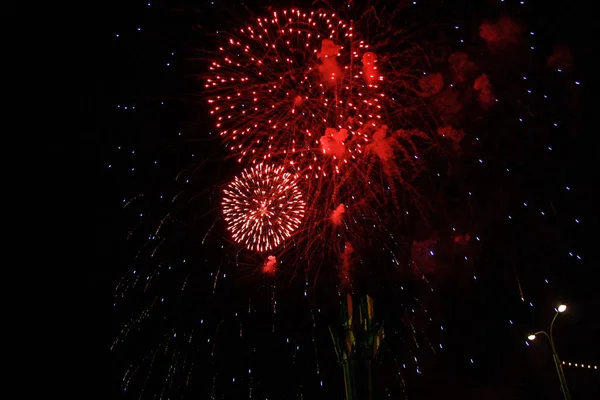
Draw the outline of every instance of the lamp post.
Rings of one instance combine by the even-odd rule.
[[[567,309],[566,305],[559,305],[550,325],[549,335],[546,331],[539,331],[529,335],[528,338],[531,341],[535,339],[537,334],[541,334],[545,335],[548,339],[551,345],[553,356],[553,358],[559,379],[561,387],[562,392],[564,396],[565,400],[571,400],[570,394],[567,385],[561,363],[556,350],[553,338],[553,326],[558,315],[563,312]]]

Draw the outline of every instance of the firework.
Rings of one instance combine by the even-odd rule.
[[[224,191],[224,198],[222,204],[226,222],[234,240],[245,245],[248,249],[263,252],[275,248],[292,235],[300,225],[305,213],[305,201],[293,175],[286,172],[283,167],[276,167],[262,164],[258,164],[242,172],[240,177],[236,177]]]
[[[305,165],[307,177],[328,176],[328,165],[333,164],[331,173],[339,172],[341,166],[360,156],[368,139],[360,129],[371,121],[380,121],[383,95],[380,86],[383,78],[377,71],[377,57],[368,50],[369,46],[355,37],[351,24],[342,20],[335,13],[292,10],[284,10],[272,14],[271,18],[261,18],[229,35],[210,67],[210,74],[205,85],[209,95],[210,113],[217,121],[216,125],[228,148],[238,156],[238,160],[247,159],[257,162],[279,156],[291,165]]]

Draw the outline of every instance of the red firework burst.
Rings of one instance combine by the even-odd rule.
[[[322,12],[303,12],[293,9],[273,13],[272,18],[258,18],[255,23],[230,33],[210,67],[211,75],[206,80],[206,88],[209,94],[210,112],[217,120],[217,126],[229,149],[235,153],[240,161],[245,157],[255,162],[276,157],[295,167],[301,164],[302,176],[308,178],[320,177],[339,172],[343,165],[360,156],[370,139],[360,129],[367,124],[375,125],[381,118],[381,105],[385,96],[380,88],[383,77],[378,73],[376,55],[368,51],[369,46],[355,37],[352,26],[332,13]]]
[[[276,167],[262,164],[258,164],[243,171],[240,176],[235,178],[224,191],[224,196],[222,204],[224,216],[234,241],[243,244],[250,250],[261,252],[267,251],[277,247],[294,233],[301,223],[304,216],[306,206],[301,192],[297,185],[295,176],[285,171],[284,166]]]

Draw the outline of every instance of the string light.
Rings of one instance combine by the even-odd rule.
[[[578,363],[574,363],[570,362],[562,361],[562,364],[567,366],[576,367],[587,369],[599,370],[597,365]]]

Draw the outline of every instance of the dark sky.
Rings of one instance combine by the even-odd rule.
[[[199,243],[213,224],[214,188],[234,175],[219,142],[206,139],[212,123],[203,104],[200,82],[195,77],[204,68],[199,56],[212,45],[207,34],[262,8],[249,3],[214,1],[165,3],[141,1],[105,3],[97,23],[97,53],[94,57],[95,134],[82,139],[81,158],[94,164],[95,254],[88,280],[98,317],[90,322],[91,337],[99,349],[91,390],[110,391],[110,398],[215,398],[232,399],[252,397],[262,399],[343,398],[343,381],[326,327],[337,322],[339,301],[327,274],[307,287],[303,275],[274,279],[256,272],[261,260],[249,256],[239,261],[223,226],[217,221],[201,247]],[[527,347],[525,337],[532,330],[546,329],[557,303],[568,303],[569,311],[560,317],[555,328],[557,350],[564,361],[600,365],[595,278],[596,175],[592,101],[592,14],[583,1],[549,6],[545,2],[487,1],[438,2],[437,6],[423,6],[422,20],[461,25],[460,32],[444,39],[458,43],[452,49],[468,52],[490,76],[499,99],[508,100],[481,119],[463,122],[467,135],[458,163],[462,185],[477,194],[465,208],[460,196],[449,195],[448,211],[432,229],[440,238],[429,277],[436,291],[432,295],[416,274],[388,272],[379,253],[364,257],[364,264],[378,273],[366,274],[368,291],[376,300],[376,313],[389,329],[375,373],[378,398],[499,398],[559,399],[558,382],[547,343],[539,339]],[[536,46],[536,51],[491,56],[477,33],[483,19],[509,15],[524,28],[519,47]],[[573,399],[597,398],[598,370],[564,368]],[[163,233],[167,244],[158,260],[137,256],[155,225],[168,212],[178,217]],[[572,50],[573,69],[559,73],[545,65],[545,58],[561,43]],[[174,179],[180,172],[196,186],[199,200],[183,203],[167,201],[185,187]],[[136,274],[152,285],[139,284],[113,307],[115,288],[122,282],[134,282]],[[452,228],[482,238],[463,247],[451,243]],[[109,353],[109,349],[124,327],[133,326],[132,332]],[[122,200],[142,195],[125,210]],[[123,390],[123,377],[133,372],[127,391]],[[550,93],[550,100],[545,103],[537,93]],[[215,275],[229,274],[214,286]],[[419,358],[419,373],[415,372],[414,356]],[[408,321],[413,321],[418,333],[414,335]],[[406,262],[411,252],[403,247]]]

